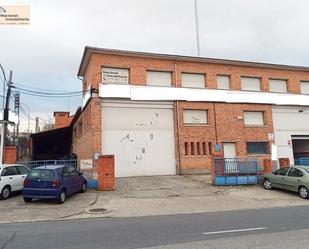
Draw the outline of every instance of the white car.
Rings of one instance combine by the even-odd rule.
[[[0,199],[6,199],[10,196],[11,192],[23,190],[23,184],[24,180],[29,173],[30,173],[30,169],[22,165],[14,164],[4,164],[0,165]]]

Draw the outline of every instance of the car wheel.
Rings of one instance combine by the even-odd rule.
[[[2,190],[0,195],[0,199],[4,199],[3,200],[8,198],[10,196],[11,192],[11,188],[9,186],[5,186]]]
[[[28,203],[32,201],[32,198],[23,197],[24,202]]]
[[[309,195],[308,189],[306,187],[302,186],[300,186],[299,189],[299,193],[300,197],[304,199],[308,199]]]
[[[263,185],[266,190],[271,190],[272,188],[271,183],[269,179],[265,178],[263,182]]]
[[[65,202],[66,198],[66,194],[65,190],[61,190],[61,192],[57,200],[58,205],[59,204],[63,204]]]
[[[86,192],[87,188],[85,181],[83,184],[80,192],[82,193]]]

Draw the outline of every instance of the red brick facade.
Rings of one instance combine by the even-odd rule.
[[[273,132],[272,109],[271,105],[255,104],[230,104],[226,103],[174,101],[174,119],[176,155],[178,173],[184,173],[205,170],[209,170],[211,157],[215,149],[215,145],[230,142],[236,143],[236,152],[238,157],[247,157],[247,142],[266,142],[270,145],[273,140],[269,140],[269,134]],[[129,69],[129,84],[136,85],[146,85],[146,70],[167,71],[172,72],[172,86],[181,88],[181,73],[201,73],[205,75],[205,88],[217,89],[216,75],[228,75],[230,79],[230,90],[241,90],[241,76],[261,78],[261,91],[269,92],[269,79],[287,79],[287,88],[289,93],[300,94],[300,81],[309,81],[309,71],[270,65],[265,64],[265,67],[251,63],[238,63],[244,65],[235,65],[235,63],[221,62],[200,62],[185,60],[158,58],[149,56],[118,54],[99,53],[93,52],[83,74],[83,90],[87,90],[90,84],[95,89],[99,89],[102,76],[102,67],[125,68]],[[102,132],[101,115],[102,109],[100,105],[100,98],[94,96],[85,107],[81,116],[74,126],[77,130],[79,120],[83,123],[81,127],[82,131],[73,136],[73,152],[77,154],[79,159],[93,158],[94,153],[102,151]],[[193,126],[185,125],[183,121],[183,109],[198,109],[207,110],[208,121],[207,125]],[[244,111],[263,111],[264,121],[264,126],[245,126],[244,121]],[[262,160],[270,157],[270,153],[257,156]],[[197,154],[197,146],[206,152]],[[186,142],[188,147],[188,155],[185,155],[185,146]],[[191,155],[191,146],[194,147],[195,152]],[[89,127],[84,127],[87,122]]]

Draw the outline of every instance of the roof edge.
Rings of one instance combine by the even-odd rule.
[[[216,64],[231,65],[238,66],[255,67],[269,69],[289,70],[300,71],[309,71],[309,67],[305,66],[299,66],[282,64],[268,63],[251,61],[247,61],[227,59],[212,58],[191,56],[180,55],[166,54],[146,52],[136,51],[123,50],[102,48],[87,46],[85,46],[81,62],[79,68],[78,72],[78,76],[84,76],[86,68],[90,60],[90,58],[93,53],[104,54],[122,55],[135,57],[154,58],[159,59],[174,60],[178,60],[196,62],[200,62]]]

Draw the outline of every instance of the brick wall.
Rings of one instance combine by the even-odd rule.
[[[242,157],[251,156],[247,154],[247,142],[268,142],[270,147],[270,143],[274,141],[269,141],[268,133],[273,133],[272,114],[270,105],[242,104],[211,103],[195,102],[179,102],[179,127],[180,133],[179,137],[180,151],[180,164],[178,166],[183,173],[198,171],[209,170],[211,163],[211,157],[215,149],[215,145],[230,142],[236,143],[236,149],[237,157]],[[184,124],[183,119],[183,109],[198,109],[207,110],[208,120],[208,124],[199,126]],[[264,114],[265,125],[261,126],[245,126],[243,118],[244,114],[244,111],[262,111]],[[262,155],[253,155],[251,157],[256,157],[261,160],[265,158],[270,158],[270,154],[266,154]],[[177,128],[175,133],[176,139],[176,151],[178,151],[178,135]],[[188,155],[185,155],[185,143],[187,143],[188,149]],[[199,143],[200,149],[200,155],[197,154],[197,143]],[[176,117],[177,107],[175,104],[174,111]],[[191,143],[192,143],[194,151],[192,156],[191,147]],[[177,120],[175,120],[175,127],[177,127]],[[203,150],[205,145],[205,156]]]
[[[217,88],[216,77],[218,75],[229,75],[231,88],[233,90],[240,90],[241,82],[241,76],[258,77],[261,79],[261,87],[262,91],[269,91],[268,79],[287,79],[288,91],[292,93],[300,93],[300,80],[305,80],[309,81],[309,72],[303,71],[284,70],[267,68],[262,68],[251,66],[245,66],[229,65],[209,63],[194,62],[152,58],[146,58],[127,56],[100,54],[93,54],[86,70],[83,83],[83,90],[86,90],[88,85],[90,84],[97,89],[102,77],[101,73],[102,67],[129,68],[129,80],[132,85],[146,85],[146,70],[171,71],[172,73],[172,85],[181,86],[181,72],[196,73],[201,73],[205,74],[207,88]]]
[[[12,164],[16,163],[17,159],[17,148],[13,146],[5,146],[4,151],[4,159],[3,159],[5,164]]]
[[[70,113],[68,112],[54,112],[55,124],[55,128],[61,128],[69,126],[73,118],[73,116],[69,116]]]
[[[80,116],[77,120],[73,126],[73,136],[72,151],[77,154],[78,160],[85,159],[93,159],[93,157],[96,152],[101,153],[101,113],[100,98],[94,96],[85,107],[82,112]]]
[[[200,102],[184,102],[180,101],[174,103],[174,118],[176,155],[178,172],[181,173],[209,170],[212,153],[214,152],[216,143],[221,144],[225,142],[231,142],[236,143],[236,152],[238,157],[243,157],[247,156],[247,146],[246,142],[266,142],[271,143],[268,138],[268,133],[273,133],[272,114],[270,105],[247,104],[235,104]],[[216,79],[217,75],[229,75],[231,90],[241,90],[241,76],[254,77],[259,77],[261,80],[261,91],[269,91],[269,79],[286,79],[289,93],[300,93],[300,86],[299,81],[304,80],[309,81],[309,72],[303,71],[254,67],[255,66],[244,66],[210,63],[193,62],[176,60],[116,55],[99,54],[93,53],[84,75],[83,86],[84,91],[91,84],[93,88],[98,89],[101,78],[102,67],[129,68],[129,82],[133,85],[146,85],[146,70],[168,71],[172,72],[172,86],[181,87],[181,73],[201,73],[205,74],[205,83],[207,88],[215,89],[217,85]],[[82,121],[91,123],[91,131],[84,133],[73,143],[73,147],[80,158],[89,158],[96,152],[101,152],[102,137],[101,110],[99,98],[93,98],[88,105],[91,107],[90,121]],[[182,110],[185,109],[206,109],[208,113],[208,124],[203,126],[194,126],[184,125]],[[248,127],[244,126],[243,111],[261,111],[264,113],[265,125],[261,127]],[[191,155],[191,142],[196,151],[197,142],[200,143],[201,150],[206,147],[206,155]],[[270,158],[270,154],[256,156],[261,161],[266,158]],[[184,146],[187,141],[188,145],[188,155],[184,154]]]

